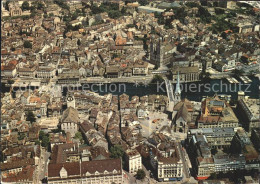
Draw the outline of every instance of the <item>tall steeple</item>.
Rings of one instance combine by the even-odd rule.
[[[179,71],[178,70],[177,80],[176,89],[175,90],[175,94],[181,94],[180,83],[179,75]]]
[[[179,72],[178,70],[177,80],[176,87],[174,95],[174,99],[175,103],[176,104],[181,101],[181,92],[180,83]]]

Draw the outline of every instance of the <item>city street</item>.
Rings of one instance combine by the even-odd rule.
[[[47,168],[48,170],[47,164],[50,154],[49,152],[45,151],[45,149],[41,147],[41,154],[39,159],[39,163],[34,173],[34,178],[33,182],[34,184],[38,184],[42,182],[40,181],[47,176]]]
[[[180,154],[181,159],[183,163],[183,180],[181,181],[188,181],[186,180],[190,178],[190,174],[189,169],[187,165],[187,163],[184,153],[183,149],[180,143],[181,142],[176,143],[178,144],[177,147]]]

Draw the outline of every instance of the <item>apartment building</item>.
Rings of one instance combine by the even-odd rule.
[[[128,171],[133,174],[137,174],[135,173],[140,169],[142,169],[142,158],[140,154],[137,150],[127,150],[126,153],[126,162],[128,167]]]

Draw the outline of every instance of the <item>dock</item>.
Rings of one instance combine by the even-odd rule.
[[[238,80],[232,77],[225,78],[229,81],[228,82],[232,84],[235,83],[235,84],[239,83]]]
[[[251,83],[252,82],[251,78],[250,80],[248,76],[241,76],[239,77],[243,82],[244,83]]]

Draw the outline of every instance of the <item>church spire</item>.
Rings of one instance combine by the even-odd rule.
[[[177,80],[175,92],[175,94],[179,94],[180,95],[181,94],[180,83],[179,75],[179,71],[178,70]]]

